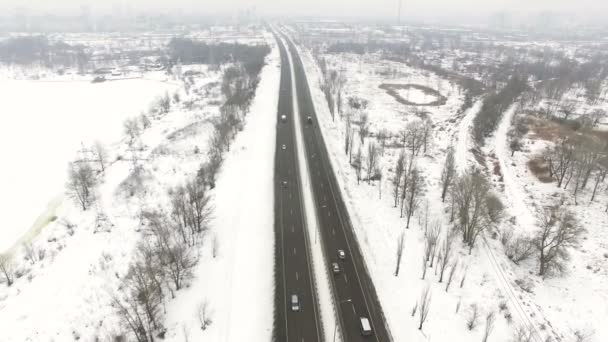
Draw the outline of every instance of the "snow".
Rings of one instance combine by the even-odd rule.
[[[562,210],[568,209],[573,211],[580,222],[587,230],[580,247],[570,251],[571,256],[565,273],[560,275],[543,279],[535,275],[538,271],[536,262],[527,262],[519,267],[514,267],[510,264],[505,265],[506,272],[514,279],[524,279],[531,284],[531,292],[517,292],[517,296],[529,318],[538,328],[544,325],[545,329],[538,332],[540,336],[551,336],[555,338],[567,338],[577,331],[592,335],[590,341],[603,341],[608,339],[608,329],[604,323],[608,306],[608,271],[605,254],[607,250],[608,234],[604,228],[608,223],[604,212],[607,195],[598,192],[598,198],[595,203],[587,203],[591,190],[584,190],[579,196],[584,202],[574,205],[568,190],[558,189],[555,183],[542,183],[528,170],[527,161],[539,154],[550,143],[528,135],[523,139],[524,149],[512,157],[509,149],[507,136],[512,124],[512,118],[521,114],[519,109],[513,107],[506,111],[493,139],[493,143],[485,151],[486,155],[494,153],[500,165],[503,182],[498,183],[498,187],[503,187],[502,198],[506,205],[509,216],[515,218],[511,226],[518,234],[531,234],[539,230],[534,210],[563,201]]]
[[[517,105],[513,105],[506,110],[496,131],[495,136],[495,140],[493,145],[496,151],[498,158],[504,185],[504,198],[513,211],[518,222],[519,226],[531,228],[536,226],[536,221],[533,213],[531,209],[535,206],[527,201],[527,197],[518,183],[505,155],[506,156],[510,154],[508,144],[508,133],[512,125],[513,118],[517,109]]]
[[[26,341],[111,340],[124,333],[111,302],[113,296],[122,293],[121,283],[133,258],[135,249],[143,234],[139,218],[140,210],[169,209],[167,190],[193,177],[206,157],[207,144],[212,128],[211,121],[219,115],[221,71],[211,71],[204,68],[202,76],[195,77],[191,92],[187,95],[182,86],[178,90],[183,102],[173,103],[169,113],[152,117],[152,126],[143,131],[135,151],[128,145],[126,138],[108,146],[113,161],[102,176],[97,192],[98,201],[94,207],[84,212],[71,200],[63,199],[56,204],[56,217],[33,240],[34,245],[45,251],[45,259],[34,264],[24,262],[21,248],[14,250],[15,261],[21,274],[12,286],[0,285],[0,321],[4,322],[0,340],[9,342]],[[227,341],[270,340],[272,332],[274,295],[274,239],[273,216],[275,127],[279,79],[278,51],[275,47],[262,72],[260,83],[244,128],[238,135],[226,157],[211,195],[214,217],[200,247],[200,260],[194,271],[195,276],[185,288],[175,292],[176,298],[166,301],[166,341],[183,341],[185,332],[191,340]],[[145,190],[129,196],[122,184],[130,174],[133,166],[133,156],[144,169]],[[201,330],[195,316],[196,307],[204,300],[208,302],[213,321],[206,331]],[[117,139],[122,136],[122,117],[113,126],[106,124]],[[136,82],[124,87],[112,81],[128,97]],[[197,99],[195,108],[187,110],[184,101]],[[105,214],[108,220],[97,223],[97,214]],[[124,115],[133,116],[146,107],[134,109]],[[217,257],[213,257],[214,240],[219,247]],[[264,38],[272,45],[273,37],[267,33]]]
[[[3,224],[0,230],[0,252],[8,249],[28,231],[38,216],[46,211],[49,202],[63,193],[67,172],[67,165],[75,156],[81,142],[87,145],[97,139],[109,144],[121,138],[123,120],[146,109],[155,97],[175,89],[173,85],[158,81],[138,79],[95,84],[88,82],[55,82],[0,80],[0,91],[3,95],[3,119],[0,128],[0,154],[3,158],[0,180],[0,207],[4,208],[1,218]]]
[[[195,272],[195,280],[189,288],[179,293],[177,298],[169,304],[167,324],[175,332],[168,336],[167,341],[185,341],[183,326],[192,342],[205,340],[223,342],[254,340],[265,341],[271,340],[273,324],[274,302],[274,167],[276,116],[278,102],[280,71],[280,57],[271,35],[266,35],[266,41],[274,47],[261,74],[261,80],[243,132],[239,133],[224,163],[215,191],[214,219],[211,224],[219,241],[219,256],[211,261],[209,254],[205,255]],[[201,331],[195,314],[198,304],[206,299],[209,303],[213,313],[213,324],[205,331]]]
[[[458,125],[457,140],[454,152],[454,157],[457,162],[456,165],[460,174],[464,173],[470,166],[475,164],[469,162],[472,156],[470,152],[474,145],[472,134],[473,121],[475,117],[479,112],[483,104],[483,100],[478,100],[473,106],[466,111],[463,118]]]
[[[456,116],[464,98],[456,86],[435,76],[398,64],[388,66],[401,72],[396,81],[391,78],[390,83],[411,83],[423,85],[438,84],[447,100],[444,106],[424,107],[434,125],[433,144],[430,150],[417,158],[417,165],[424,173],[428,190],[417,213],[413,218],[409,229],[405,229],[405,220],[399,217],[399,208],[393,208],[391,173],[400,148],[387,147],[380,159],[383,175],[381,199],[377,182],[357,184],[356,175],[343,151],[344,125],[339,119],[333,122],[320,87],[320,73],[308,51],[303,49],[302,53],[323,134],[345,199],[362,252],[374,283],[394,341],[468,341],[481,339],[485,314],[494,311],[498,318],[490,340],[507,340],[511,324],[525,324],[525,318],[521,318],[502,285],[502,277],[497,270],[498,265],[503,265],[505,260],[480,248],[469,255],[466,248],[456,247],[459,266],[449,292],[445,291],[445,282],[438,283],[434,268],[429,268],[425,280],[421,280],[420,260],[424,247],[424,222],[428,206],[429,227],[435,221],[449,228],[448,214],[438,197],[441,171],[447,148],[456,141],[458,169],[464,170],[468,161],[472,159],[470,129],[473,119],[481,104],[477,103],[465,115]],[[354,94],[370,100],[368,111],[372,133],[384,128],[396,135],[407,123],[419,118],[402,112],[413,112],[413,105],[405,108],[393,99],[376,93],[377,86],[387,80],[376,74],[375,70],[386,67],[389,62],[376,60],[368,55],[361,61],[352,62],[353,57],[347,54],[336,56],[324,56],[330,65],[337,66],[349,76],[344,94],[345,98]],[[431,287],[433,297],[429,317],[422,330],[418,330],[418,318],[411,318],[411,312],[425,286]],[[464,326],[472,304],[479,306],[480,327],[471,332]],[[394,277],[397,242],[402,231],[405,235],[404,255],[399,276]],[[498,308],[501,301],[507,301],[508,309],[502,312]],[[459,283],[466,272],[466,280],[462,289]],[[354,151],[358,149],[358,137],[356,136]],[[506,318],[512,317],[513,323]],[[444,228],[441,237],[446,234]]]
[[[431,103],[439,99],[436,95],[430,94],[420,89],[416,88],[408,88],[406,89],[397,89],[397,93],[403,98],[409,102],[418,104],[422,105]]]

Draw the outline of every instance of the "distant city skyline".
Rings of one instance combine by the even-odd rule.
[[[322,16],[378,17],[390,18],[396,17],[399,4],[399,0],[287,0],[205,0],[132,0],[128,1],[74,0],[3,0],[0,4],[0,11],[8,14],[20,8],[27,11],[55,14],[79,14],[88,9],[94,14],[129,12],[166,12],[200,14],[198,15],[229,13],[254,7],[258,13],[264,15],[307,15]],[[544,11],[563,12],[582,15],[588,14],[597,17],[608,17],[608,1],[589,0],[457,0],[402,0],[402,17],[435,17],[487,15],[491,13],[504,11],[522,14]]]

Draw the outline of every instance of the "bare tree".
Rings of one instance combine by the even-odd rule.
[[[362,146],[364,143],[365,139],[369,134],[369,118],[367,113],[363,112],[360,116],[359,127],[359,133],[361,144]]]
[[[597,191],[598,188],[600,183],[602,183],[605,179],[608,172],[608,157],[604,156],[597,161],[596,168],[594,180],[594,185],[590,202],[593,202],[595,199]]]
[[[410,123],[406,126],[405,131],[405,136],[406,140],[405,145],[410,151],[412,156],[417,156],[424,142],[423,140],[424,136],[424,130],[423,123],[419,120]]]
[[[414,213],[417,209],[420,203],[420,198],[423,192],[424,188],[424,179],[420,171],[415,167],[410,172],[410,177],[409,185],[407,189],[407,201],[405,206],[407,222],[406,225],[406,229],[409,229],[409,225],[412,217]]]
[[[352,137],[351,132],[353,130],[351,120],[351,115],[347,114],[345,121],[345,126],[344,145],[345,155],[348,155],[350,147],[351,147],[351,141]]]
[[[451,266],[450,272],[448,274],[448,278],[446,282],[446,291],[447,293],[451,284],[456,271],[458,267],[458,260],[456,260]]]
[[[575,160],[574,146],[566,140],[564,140],[543,152],[543,157],[549,169],[550,176],[554,178],[557,182],[558,187],[561,187],[564,179],[570,172]]]
[[[198,308],[197,306],[196,316],[199,322],[201,330],[205,331],[212,322],[212,319],[211,314],[209,309],[209,305],[207,300],[203,300],[203,301],[199,303]]]
[[[152,236],[164,272],[175,287],[175,290],[179,290],[183,287],[184,283],[192,277],[192,271],[198,260],[198,254],[180,237],[178,232],[172,229],[169,221],[162,213],[157,212],[143,213],[149,224],[150,232]]]
[[[396,263],[395,276],[397,277],[399,274],[400,266],[402,258],[404,247],[404,232],[401,232],[399,239],[397,243],[396,258]]]
[[[355,168],[357,179],[358,185],[360,182],[361,178],[362,166],[363,162],[362,157],[361,147],[360,146],[353,162],[353,165]]]
[[[441,194],[442,202],[444,202],[447,193],[449,188],[453,182],[456,174],[454,152],[454,147],[449,147],[444,165],[441,176],[442,193]]]
[[[471,252],[477,238],[491,223],[492,219],[489,213],[487,205],[487,200],[490,195],[490,186],[482,175],[473,172],[469,172],[456,180],[452,189],[452,194],[456,208],[458,220],[458,229],[463,233],[463,240],[469,247],[469,252]]]
[[[426,275],[427,269],[427,260],[426,255],[423,254],[422,256],[421,263],[422,276],[421,279],[424,280]]]
[[[23,248],[26,260],[28,260],[32,265],[36,263],[39,259],[39,255],[38,250],[34,244],[30,241],[25,241],[23,244]]]
[[[375,142],[369,142],[368,144],[368,148],[366,161],[367,173],[368,174],[367,178],[368,184],[369,184],[373,176],[375,169],[377,161],[378,155],[378,151]]]
[[[491,310],[486,316],[485,326],[484,333],[482,340],[482,342],[487,342],[492,331],[493,331],[496,317],[495,316],[495,312]]]
[[[141,134],[141,129],[138,121],[137,118],[129,118],[124,121],[123,126],[125,134],[129,137],[130,141],[129,140],[129,144],[132,144]]]
[[[145,314],[138,303],[137,298],[128,295],[124,296],[112,295],[112,305],[115,309],[122,324],[126,326],[137,342],[154,342],[154,333],[146,323]]]
[[[187,196],[190,220],[196,233],[201,233],[207,229],[206,224],[210,218],[211,212],[210,199],[208,195],[204,184],[196,179],[194,179],[187,182],[185,188]]]
[[[5,280],[9,287],[14,283],[15,267],[12,259],[12,255],[6,253],[4,254],[0,254],[0,272]]]
[[[396,163],[393,180],[392,181],[393,186],[394,206],[396,208],[398,204],[399,196],[399,192],[401,183],[401,179],[405,170],[406,159],[405,155],[402,151],[399,155]]]
[[[427,284],[423,289],[421,293],[420,302],[419,307],[420,305],[419,314],[419,330],[422,330],[423,325],[427,318],[430,310],[430,306],[432,297],[430,286]]]
[[[448,232],[446,232],[446,236],[443,240],[440,249],[441,257],[438,261],[439,275],[439,282],[440,284],[443,280],[444,273],[451,261],[453,254],[453,246],[454,234],[448,230]]]
[[[376,138],[380,144],[381,150],[381,154],[384,155],[384,153],[386,146],[386,142],[389,137],[389,133],[388,133],[387,129],[383,128],[377,134]]]
[[[428,146],[431,140],[432,134],[433,125],[431,121],[427,119],[423,121],[422,127],[421,138],[421,142],[423,149],[423,153],[427,153]]]
[[[93,192],[97,182],[92,168],[86,162],[81,162],[77,163],[69,163],[67,189],[80,205],[83,210],[87,210],[94,200]]]
[[[143,130],[147,129],[151,127],[152,123],[149,118],[145,113],[142,113],[139,117],[140,122],[141,126],[140,126]]]
[[[479,313],[477,304],[471,304],[470,309],[469,307],[468,315],[466,323],[468,330],[474,330],[477,325],[478,321]]]
[[[512,337],[510,341],[511,342],[533,342],[534,340],[534,336],[533,329],[529,327],[523,326],[518,326],[513,333]]]
[[[171,108],[171,99],[168,93],[166,92],[158,101],[158,107],[159,111],[161,114],[165,114],[169,112]]]
[[[426,263],[430,262],[430,267],[432,267],[436,252],[438,240],[441,228],[441,224],[438,222],[434,222],[430,229],[426,231],[424,236],[425,242],[425,247],[424,252]]]
[[[104,145],[99,141],[95,141],[93,148],[95,155],[95,157],[102,172],[105,172],[105,170],[108,158],[108,153]]]
[[[543,210],[540,219],[540,230],[535,237],[534,242],[539,253],[539,275],[544,276],[547,272],[558,271],[562,271],[565,266],[565,262],[569,259],[568,249],[577,245],[584,230],[579,224],[571,212],[562,208],[554,207]]]

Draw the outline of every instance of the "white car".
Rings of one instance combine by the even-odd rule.
[[[281,148],[282,150],[286,150],[286,144],[282,144]]]
[[[282,122],[286,122],[287,118],[286,115],[281,115],[281,120]]]
[[[332,265],[332,269],[334,274],[340,273],[340,268],[338,263],[337,262],[333,262]]]
[[[291,310],[294,312],[296,312],[300,311],[299,299],[297,294],[292,294],[291,297]]]
[[[338,255],[339,259],[344,260],[345,258],[345,254],[344,250],[338,250]]]

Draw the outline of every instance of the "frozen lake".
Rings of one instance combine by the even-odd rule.
[[[172,85],[158,81],[137,79],[93,84],[89,82],[55,82],[0,80],[0,156],[2,161],[0,171],[0,252],[10,248],[32,225],[38,216],[45,211],[50,201],[63,193],[66,180],[68,162],[73,159],[82,142],[88,144],[95,140],[109,143],[119,140],[122,135],[122,123],[125,118],[137,115],[146,110],[156,97],[176,88]]]

